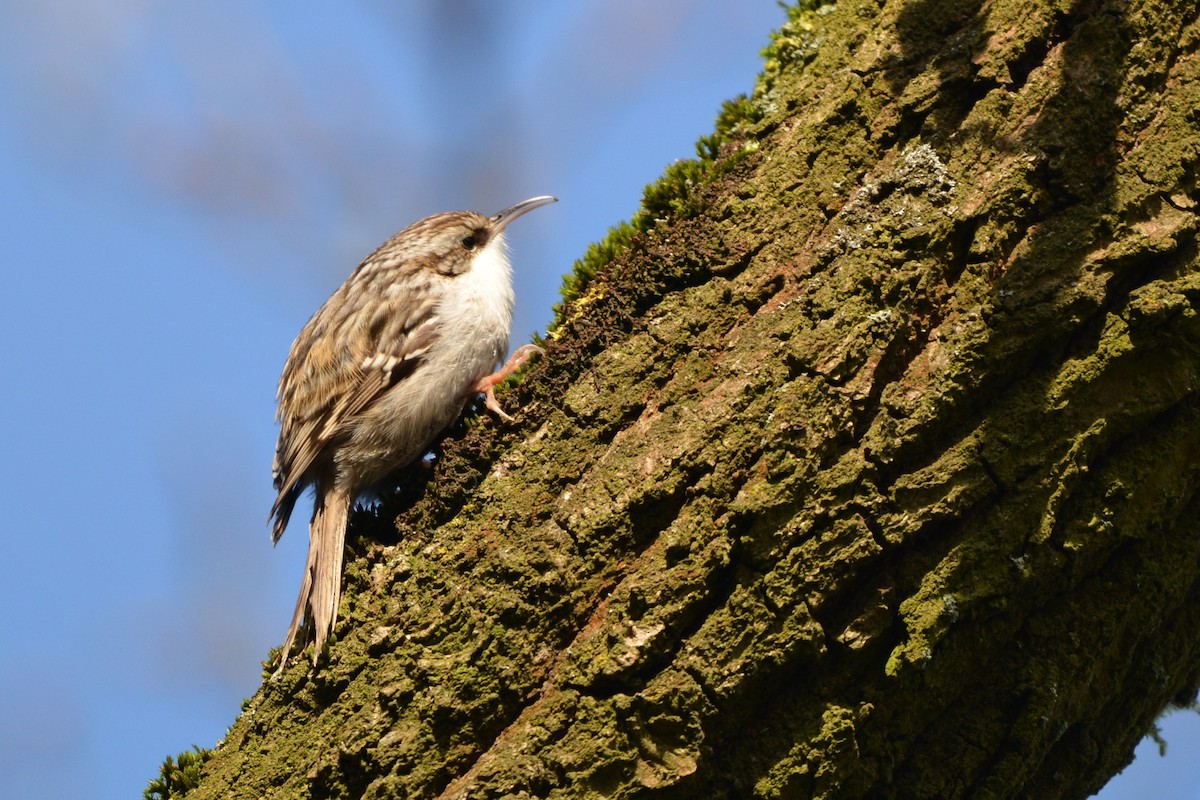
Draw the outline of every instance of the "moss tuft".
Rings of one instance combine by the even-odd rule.
[[[764,68],[755,88],[753,99],[756,106],[766,107],[771,104],[774,87],[778,77],[789,69],[807,63],[813,59],[818,51],[822,40],[817,21],[819,17],[833,10],[835,3],[831,0],[801,0],[786,7],[788,19],[777,31],[772,32],[770,42],[762,52],[764,60]]]
[[[756,144],[748,141],[749,127],[762,118],[758,106],[743,95],[723,103],[712,134],[700,137],[695,145],[697,158],[680,160],[668,166],[661,177],[644,188],[641,206],[631,219],[615,225],[600,242],[592,244],[564,277],[561,288],[562,302],[554,307],[555,318],[549,329],[550,337],[565,322],[572,318],[597,296],[587,294],[596,276],[612,261],[627,249],[637,234],[647,232],[661,221],[684,219],[700,214],[704,208],[694,188],[709,181],[739,161],[738,156],[756,150]]]
[[[634,235],[638,230],[633,223],[624,221],[610,229],[602,241],[590,244],[582,258],[576,261],[570,272],[564,275],[560,292],[563,299],[562,303],[554,306],[555,320],[549,329],[551,334],[565,320],[564,313],[565,307],[579,299],[590,285],[598,272],[628,246]]]
[[[764,70],[758,79],[752,97],[739,96],[722,104],[712,134],[700,137],[696,144],[696,158],[680,160],[668,166],[662,176],[645,188],[640,209],[630,219],[611,228],[603,240],[592,244],[563,279],[561,290],[562,302],[554,307],[555,317],[548,330],[550,336],[575,314],[569,307],[578,301],[589,302],[587,292],[596,276],[616,257],[627,249],[637,234],[646,232],[662,221],[684,219],[700,214],[703,210],[696,188],[701,183],[711,181],[737,162],[740,156],[758,149],[751,130],[773,106],[772,93],[776,78],[793,65],[807,63],[816,53],[822,37],[818,33],[817,19],[833,8],[832,0],[802,0],[786,8],[789,19],[771,36],[770,44],[763,50]]]
[[[168,800],[168,798],[181,798],[198,785],[203,765],[212,755],[212,750],[194,745],[191,750],[180,753],[174,758],[168,755],[161,766],[159,777],[151,781],[143,793],[144,800]]]

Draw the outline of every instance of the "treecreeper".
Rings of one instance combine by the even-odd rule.
[[[436,437],[458,417],[470,396],[483,393],[488,410],[509,421],[494,395],[494,387],[541,349],[531,344],[521,347],[496,371],[507,351],[514,296],[504,233],[506,226],[522,214],[557,200],[552,196],[528,198],[490,217],[473,212],[446,212],[421,219],[392,237],[362,262],[305,325],[293,343],[279,380],[277,417],[281,427],[273,469],[277,497],[270,514],[273,541],[278,543],[300,494],[311,485],[315,494],[307,560],[295,610],[279,656],[278,677],[304,624],[301,645],[312,639],[314,665],[336,622],[340,596],[346,529],[351,505],[395,471],[421,457]]]

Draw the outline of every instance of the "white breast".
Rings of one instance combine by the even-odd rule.
[[[470,384],[491,373],[507,351],[514,297],[511,278],[511,268],[502,232],[493,238],[475,257],[469,270],[452,279],[437,315],[444,326],[438,345],[439,353],[431,356],[431,361],[438,361],[441,368],[460,372],[463,384]]]

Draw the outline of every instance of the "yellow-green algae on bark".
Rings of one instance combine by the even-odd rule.
[[[194,797],[1084,797],[1120,768],[1165,702],[1191,697],[1200,678],[1200,316],[1200,263],[1196,241],[1200,33],[1195,2],[846,1],[796,10],[775,41],[759,91],[728,109],[705,155],[648,191],[643,213],[590,255],[568,290],[546,360],[514,392],[525,411],[517,428],[481,422],[446,443],[432,482],[412,471],[395,544],[354,543],[338,640],[313,670],[301,659],[254,697],[209,761]]]

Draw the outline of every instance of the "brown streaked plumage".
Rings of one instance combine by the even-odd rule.
[[[500,371],[492,372],[506,353],[513,300],[511,273],[503,238],[504,226],[523,213],[556,200],[545,196],[523,201],[490,218],[473,212],[447,212],[422,219],[392,237],[366,259],[306,324],[294,342],[282,372],[278,392],[280,432],[273,472],[278,495],[272,508],[273,542],[282,535],[300,493],[310,485],[316,490],[308,556],[299,598],[284,642],[276,675],[283,669],[302,624],[314,643],[314,663],[336,622],[346,525],[351,503],[394,471],[420,457],[435,437],[455,419],[472,393],[484,392],[488,409],[509,420],[493,396],[494,387],[538,349],[530,344],[518,349]]]

